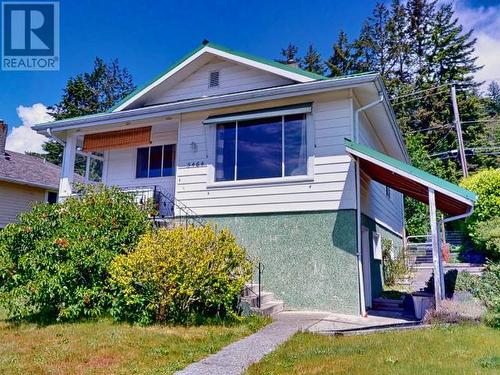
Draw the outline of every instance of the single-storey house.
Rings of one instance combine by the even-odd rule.
[[[31,205],[35,202],[46,202],[53,203],[57,201],[61,168],[42,159],[37,157],[6,150],[5,146],[8,128],[6,124],[0,120],[0,229],[8,224],[16,221],[19,214],[31,210]]]
[[[206,42],[152,81],[134,92],[105,113],[37,125],[34,129],[65,143],[63,169],[59,193],[61,199],[72,194],[75,153],[82,152],[101,174],[96,180],[128,189],[164,191],[173,200],[171,213],[167,208],[165,215],[198,215],[221,226],[230,228],[251,255],[263,264],[262,283],[264,287],[284,300],[287,307],[325,310],[362,315],[382,289],[381,244],[384,237],[400,247],[403,235],[403,193],[429,203],[435,202],[440,209],[455,215],[469,213],[474,197],[465,191],[426,174],[415,176],[381,77],[375,73],[328,78],[303,70]],[[427,191],[437,194],[429,202]]]

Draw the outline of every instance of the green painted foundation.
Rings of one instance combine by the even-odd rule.
[[[220,227],[227,227],[234,233],[241,245],[245,247],[250,257],[261,261],[264,267],[262,278],[263,289],[274,292],[276,296],[284,300],[286,308],[292,308],[314,310],[324,310],[349,314],[359,314],[359,294],[356,249],[356,210],[339,210],[335,211],[215,216],[206,217],[210,221],[215,223]]]
[[[378,233],[381,237],[382,240],[387,239],[391,240],[396,248],[400,248],[402,245],[402,237],[397,235],[392,231],[376,222],[371,218],[363,214],[362,213],[361,221],[362,225],[369,229],[370,256],[371,258],[371,283],[372,297],[375,298],[380,296],[383,289],[384,282],[383,277],[383,269],[382,260],[374,259],[373,236],[373,232]]]

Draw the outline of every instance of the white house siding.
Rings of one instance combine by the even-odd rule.
[[[330,93],[296,99],[292,102],[280,101],[266,106],[273,106],[313,101],[312,120],[307,124],[313,127],[312,133],[315,146],[313,150],[314,157],[313,180],[305,182],[281,182],[273,184],[261,184],[240,186],[216,187],[206,186],[209,179],[207,164],[213,164],[215,149],[214,142],[215,134],[213,126],[201,124],[205,118],[216,113],[202,112],[182,116],[180,131],[180,154],[177,174],[176,197],[200,215],[210,215],[331,210],[355,208],[354,173],[350,157],[344,152],[344,137],[352,137],[352,106],[346,90],[342,93]],[[259,108],[255,106],[251,107],[225,109],[226,113],[242,110]],[[191,146],[192,142],[197,143],[196,152]],[[187,166],[190,164],[203,163],[203,166]]]
[[[154,104],[172,102],[185,99],[189,99],[244,91],[284,85],[294,82],[282,77],[240,64],[215,58],[182,81],[177,84],[173,87],[161,92],[152,100],[146,104]],[[216,88],[209,88],[209,74],[213,71],[219,71],[220,86]]]
[[[45,190],[38,188],[31,187],[23,185],[9,183],[0,181],[0,228],[8,224],[16,221],[19,214],[30,210],[33,202],[45,201]]]
[[[168,192],[174,193],[175,185],[175,176],[151,178],[136,178],[136,169],[137,147],[124,149],[112,150],[105,153],[105,164],[103,180],[108,185],[116,185],[122,187],[135,187],[160,186]],[[158,145],[177,144],[178,124],[178,120],[170,120],[158,125],[153,125],[151,133],[151,146]],[[138,147],[146,147],[147,145]]]
[[[363,172],[361,175],[361,201],[362,213],[375,220],[378,224],[382,225],[396,233],[401,234],[403,227],[403,194],[391,189],[390,198],[386,195],[385,186],[373,180]],[[360,118],[360,143],[364,144],[381,152],[386,153],[382,146],[382,141],[378,138],[366,116],[362,115]]]

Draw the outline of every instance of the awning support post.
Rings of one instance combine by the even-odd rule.
[[[77,136],[74,134],[68,136],[64,149],[63,154],[63,158],[61,174],[59,190],[59,200],[63,200],[72,194],[72,185],[74,178],[74,171],[76,152],[77,140]]]
[[[435,299],[436,309],[439,309],[441,305],[441,302],[444,298],[444,291],[442,288],[441,278],[443,277],[442,264],[440,258],[441,258],[439,246],[439,234],[438,230],[437,217],[435,197],[435,193],[434,189],[430,188],[428,190],[429,205],[429,209],[431,230],[431,236],[432,248],[434,271],[434,285]]]

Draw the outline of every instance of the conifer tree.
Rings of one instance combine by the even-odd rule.
[[[319,52],[318,52],[311,43],[308,48],[306,54],[300,61],[300,67],[305,70],[316,74],[323,75],[324,71],[324,68],[321,60],[321,56]]]
[[[298,48],[295,44],[289,43],[287,47],[281,50],[280,54],[281,56],[280,58],[276,59],[276,61],[281,63],[286,64],[298,63]]]
[[[333,51],[332,55],[325,63],[330,72],[328,76],[332,77],[349,74],[353,72],[354,66],[354,61],[353,49],[351,45],[348,40],[347,34],[342,30],[339,33],[338,38],[333,47]]]

